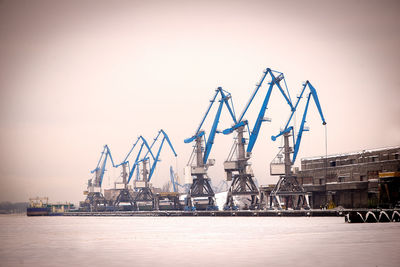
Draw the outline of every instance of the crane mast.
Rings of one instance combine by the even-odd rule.
[[[150,181],[153,175],[156,168],[158,162],[160,161],[159,158],[161,151],[166,140],[168,144],[175,157],[177,157],[177,153],[176,153],[174,148],[168,136],[162,128],[158,133],[157,137],[155,138],[153,143],[148,151],[145,156],[145,157],[149,154],[147,153],[151,153],[151,149],[154,145],[161,134],[163,135],[163,138],[160,145],[153,163],[150,170],[149,177],[149,181]]]

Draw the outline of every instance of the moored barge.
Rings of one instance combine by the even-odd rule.
[[[41,197],[38,197],[34,198],[30,198],[30,203],[28,207],[27,208],[27,216],[48,216],[50,212],[50,208],[48,204],[48,199],[47,197],[39,198]]]

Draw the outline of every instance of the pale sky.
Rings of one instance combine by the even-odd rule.
[[[160,186],[169,179],[168,165],[177,166],[180,176],[192,150],[183,140],[193,135],[215,90],[219,86],[232,93],[236,111],[240,114],[266,67],[284,72],[293,99],[298,94],[303,80],[310,80],[317,90],[327,124],[329,154],[400,145],[400,74],[400,1],[196,1],[4,1],[0,3],[0,143],[0,201],[27,201],[29,197],[48,196],[51,201],[82,201],[87,180],[91,178],[90,170],[95,168],[104,144],[108,144],[116,162],[121,162],[140,133],[151,141],[161,127],[168,133],[178,154],[177,162],[167,148],[162,154],[162,161],[152,183]],[[272,142],[270,136],[278,133],[285,122],[290,110],[280,94],[274,91],[266,114],[273,121],[263,125],[251,159],[258,184],[276,183],[277,177],[269,176],[269,164],[279,150],[280,141]],[[308,121],[311,131],[304,134],[297,165],[302,157],[325,155],[325,133],[314,103],[310,103]],[[216,158],[216,165],[208,171],[214,185],[224,178],[223,164],[231,147],[233,136],[218,135],[210,158]],[[109,167],[104,179],[104,187],[111,186],[121,171]],[[261,95],[246,117],[253,126],[260,105]],[[231,126],[225,109],[219,129]]]

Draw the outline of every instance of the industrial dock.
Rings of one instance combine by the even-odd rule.
[[[77,212],[68,213],[68,216],[225,216],[343,216],[343,210],[350,211],[356,209],[394,209],[400,207],[400,146],[365,150],[334,155],[327,155],[301,159],[300,168],[294,166],[301,147],[302,138],[310,130],[306,123],[310,104],[315,106],[326,135],[326,122],[317,90],[309,80],[303,82],[298,98],[293,101],[283,73],[266,67],[241,114],[236,114],[232,94],[221,87],[215,89],[202,117],[190,136],[182,141],[192,146],[192,152],[184,169],[184,179],[179,178],[178,171],[171,166],[169,172],[160,175],[169,176],[168,188],[161,189],[153,186],[152,179],[158,175],[156,171],[162,150],[167,150],[172,159],[177,159],[178,155],[166,130],[160,129],[153,138],[138,137],[120,162],[114,161],[109,145],[104,145],[96,166],[91,172],[93,176],[87,183],[87,188],[84,192],[85,200],[81,201]],[[283,123],[284,127],[271,137],[272,141],[280,140],[283,145],[274,159],[269,163],[270,175],[278,178],[278,183],[270,185],[258,185],[251,166],[252,153],[264,123],[269,121],[267,110],[273,90],[277,91],[281,97],[273,101],[281,101],[287,105],[288,120]],[[227,189],[222,200],[217,201],[216,187],[213,187],[212,178],[208,173],[209,168],[213,168],[216,160],[210,158],[217,133],[233,140],[233,147],[227,149],[227,157],[223,163],[225,178],[222,182]],[[115,178],[114,188],[103,189],[104,174],[110,167],[121,170],[120,176]],[[252,120],[245,119],[251,107],[259,111],[258,116]],[[229,128],[217,130],[222,118],[228,119]],[[295,116],[301,117],[301,122],[297,126]],[[258,97],[262,102],[261,106],[255,104]],[[260,98],[262,90],[266,95]]]
[[[257,210],[251,211],[247,210],[229,211],[176,211],[170,210],[172,211],[129,211],[107,212],[68,212],[64,213],[64,216],[140,216],[149,216],[160,217],[173,216],[188,217],[186,216],[194,217],[199,216],[199,217],[203,216],[211,217],[209,216],[222,217],[255,217],[259,216],[262,217],[302,217],[304,216],[311,217],[343,216],[350,211],[346,210],[280,210],[282,211],[274,210],[263,210],[265,211]]]
[[[400,209],[346,209],[336,210],[330,209],[332,210],[259,210],[217,211],[178,211],[174,210],[160,211],[127,211],[105,212],[88,212],[68,211],[61,214],[64,216],[76,216],[109,217],[344,217],[346,222],[355,223],[400,222]]]

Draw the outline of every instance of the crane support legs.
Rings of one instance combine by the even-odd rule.
[[[234,204],[233,197],[238,196],[238,197],[243,196],[249,196],[250,198],[245,199],[244,207],[240,207],[244,209],[249,209],[253,210],[257,208],[258,202],[258,198],[259,192],[254,182],[251,174],[240,174],[234,177],[230,187],[229,187],[227,195],[227,199],[225,204],[224,209],[227,210],[237,209],[238,207]]]
[[[308,209],[310,208],[309,199],[309,195],[304,189],[298,182],[295,176],[281,176],[277,184],[273,190],[270,195],[270,209],[273,206],[278,207],[278,209],[282,209],[284,206],[286,210],[289,208],[296,209],[302,209],[300,208]]]
[[[130,203],[129,211],[130,210],[134,209],[135,206],[133,197],[131,195],[128,189],[125,188],[120,190],[119,194],[114,203],[114,210],[119,209],[122,207],[119,205],[121,202],[126,203]]]
[[[203,159],[202,150],[203,152],[202,144],[202,140],[201,136],[196,138],[195,150],[196,156],[196,165],[191,170],[191,174],[193,178],[193,182],[191,186],[187,195],[185,206],[185,210],[217,210],[218,208],[215,203],[215,194],[210,184],[210,180],[207,176],[208,165],[204,163]]]
[[[274,205],[280,209],[284,208],[302,209],[300,208],[310,209],[309,199],[309,195],[299,183],[296,176],[293,175],[291,170],[292,164],[290,157],[292,150],[289,144],[289,137],[290,135],[287,131],[284,135],[285,175],[281,176],[278,182],[273,190],[270,195],[270,209]],[[282,203],[282,198],[284,199],[284,203]]]
[[[114,210],[119,209],[121,208],[119,204],[122,202],[125,203],[130,203],[130,206],[124,206],[125,209],[133,210],[135,206],[133,197],[132,196],[130,192],[129,192],[127,180],[128,175],[127,170],[127,165],[126,163],[122,165],[123,169],[122,176],[123,180],[124,188],[120,190],[119,194],[114,203]]]
[[[187,209],[191,210],[194,208],[197,210],[205,210],[216,209],[215,198],[215,194],[210,184],[210,179],[204,177],[204,175],[198,175],[193,180],[193,182],[189,190],[187,197],[186,205]]]
[[[224,168],[226,172],[227,176],[227,180],[233,180],[228,190],[226,202],[224,206],[224,210],[231,210],[239,208],[234,203],[234,197],[241,197],[242,204],[240,208],[243,209],[249,209],[253,210],[258,208],[259,201],[258,199],[259,191],[253,179],[253,174],[248,172],[249,163],[247,162],[249,158],[245,154],[245,140],[243,136],[244,128],[243,126],[237,129],[237,141],[235,145],[237,153],[237,160],[229,160],[224,163]]]
[[[106,208],[107,202],[103,195],[99,192],[89,192],[86,199],[84,203],[85,209],[86,210],[91,212],[94,211],[104,211]]]
[[[144,188],[140,188],[139,191],[134,200],[135,208],[135,210],[153,210],[154,208],[154,197],[152,192],[150,188],[148,187],[142,187]]]

